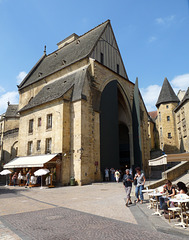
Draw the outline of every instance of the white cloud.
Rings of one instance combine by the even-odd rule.
[[[5,92],[5,89],[4,88],[0,86],[0,93]]]
[[[179,75],[173,78],[174,79],[170,81],[172,82],[170,82],[173,87],[174,88],[183,90],[187,90],[187,89],[189,86],[189,73],[187,74]]]
[[[159,25],[169,26],[175,19],[175,15],[173,15],[163,18],[157,18],[156,17],[155,22]]]
[[[25,77],[26,77],[27,73],[25,71],[21,71],[23,72],[20,72],[16,78],[17,80],[17,84],[20,84]]]
[[[159,18],[155,19],[155,20],[157,24],[164,24],[164,22],[163,18]]]
[[[9,100],[10,104],[18,104],[19,100],[19,96],[18,92],[14,91],[12,92],[8,92],[2,95],[0,95],[0,114],[4,113],[6,111],[7,107],[7,103]]]
[[[152,42],[156,41],[158,39],[154,36],[151,36],[148,41],[149,42],[151,43]]]
[[[161,88],[161,86],[157,85],[151,85],[146,88],[141,88],[140,90],[145,104],[147,109],[147,111],[154,111],[156,110],[156,106],[155,105],[157,101]]]
[[[145,104],[148,111],[152,111],[156,110],[156,106],[155,105],[159,96],[162,86],[156,85],[151,85],[146,88],[141,88],[140,90]],[[175,93],[176,94],[177,94],[179,90],[184,90],[186,91],[189,86],[189,73],[181,75],[179,75],[173,78],[174,79],[170,81],[170,83]]]

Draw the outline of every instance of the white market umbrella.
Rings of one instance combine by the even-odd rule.
[[[41,190],[42,188],[42,176],[48,174],[50,171],[47,169],[40,169],[34,172],[35,177],[36,176],[41,176]]]
[[[13,173],[9,170],[6,169],[2,171],[1,170],[0,175],[7,175]],[[4,186],[7,186],[7,176],[6,179],[6,185]]]

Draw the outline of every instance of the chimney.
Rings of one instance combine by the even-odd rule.
[[[74,33],[72,34],[63,40],[58,43],[57,42],[58,49],[59,49],[70,43],[79,38],[80,37],[76,34]]]

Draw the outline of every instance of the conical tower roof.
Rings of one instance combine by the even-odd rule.
[[[165,103],[175,102],[179,103],[179,100],[172,88],[168,80],[167,79],[166,77],[164,80],[164,81],[159,97],[157,101],[156,106],[158,108],[160,104]]]

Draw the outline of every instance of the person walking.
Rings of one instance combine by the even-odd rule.
[[[13,183],[14,187],[16,185],[17,177],[17,172],[15,172],[12,178]]]
[[[130,197],[132,186],[133,178],[129,171],[129,169],[126,169],[125,173],[126,171],[126,173],[123,177],[123,184],[125,188],[126,196],[126,204],[125,204],[128,208],[128,204],[132,204],[131,197]]]
[[[30,183],[31,171],[30,169],[26,175],[26,183],[25,187],[26,189],[28,185],[29,186]]]
[[[143,172],[142,174],[140,167],[136,167],[138,168],[135,168],[136,173],[134,179],[134,180],[136,179],[137,180],[137,184],[135,188],[135,195],[137,199],[136,202],[137,204],[140,201],[141,204],[143,203],[143,194],[142,190],[144,189],[144,185],[146,180],[144,174]],[[139,193],[140,195],[140,200],[139,199]]]
[[[105,181],[109,181],[109,169],[107,167],[105,170]]]
[[[115,173],[115,169],[113,168],[111,168],[110,171],[110,181],[115,182],[115,176],[114,178]]]
[[[120,175],[120,173],[117,169],[115,172],[115,178],[117,183],[119,183]]]

